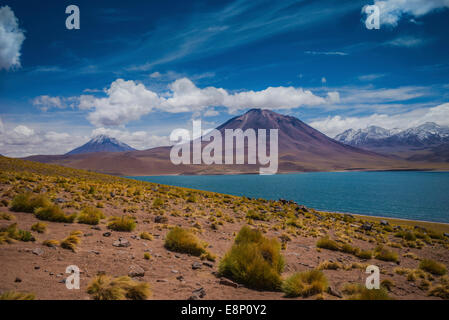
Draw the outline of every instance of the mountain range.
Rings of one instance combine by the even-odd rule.
[[[449,127],[445,126],[441,126],[433,122],[428,122],[421,125],[403,130],[395,129],[391,130],[376,126],[370,126],[364,129],[355,130],[351,129],[344,131],[333,138],[338,141],[352,146],[385,154],[395,155],[409,160],[418,161],[426,161],[449,162]]]
[[[422,169],[436,169],[449,168],[449,164],[431,163],[418,161],[414,162],[406,161],[394,156],[385,155],[346,144],[331,138],[311,127],[295,117],[283,115],[269,110],[252,109],[244,114],[233,118],[218,127],[217,130],[224,134],[226,129],[279,129],[279,172],[336,171],[361,170],[399,170]],[[33,156],[25,159],[42,162],[58,164],[76,168],[91,170],[104,173],[129,176],[148,175],[188,174],[192,175],[203,174],[226,174],[259,173],[260,164],[203,165],[174,165],[170,160],[170,154],[171,146],[166,146],[141,151],[101,152],[77,154],[69,154],[57,156]]]

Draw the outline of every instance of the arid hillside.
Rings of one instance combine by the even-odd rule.
[[[272,201],[234,196],[147,183],[58,166],[0,157],[0,299],[290,299],[449,299],[449,280],[447,274],[449,263],[449,226],[444,224],[417,222],[319,212],[287,200]],[[381,289],[369,290],[363,287],[366,277],[365,269],[370,264],[380,268]],[[73,265],[80,268],[80,289],[67,290],[65,283],[68,276],[66,268]]]

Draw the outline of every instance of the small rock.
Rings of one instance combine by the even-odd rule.
[[[202,268],[202,264],[198,262],[194,262],[192,265],[192,269],[195,270],[200,269]]]
[[[96,254],[96,255],[100,255],[100,252],[95,250],[90,250],[90,252]]]
[[[101,229],[102,228],[98,226],[94,226],[90,228],[93,230],[95,230],[100,231]]]
[[[180,276],[176,277],[177,280],[182,281],[184,280],[184,278],[181,274]]]
[[[61,283],[65,284],[66,283],[66,279],[64,278],[60,280],[59,283]]]
[[[40,268],[40,266],[34,266],[34,267],[35,270],[39,270]]]
[[[229,286],[236,288],[240,287],[239,286],[238,284],[230,280],[225,278],[221,278],[219,281],[219,284]]]
[[[195,295],[193,295],[189,297],[188,300],[199,300],[200,299],[199,296]]]
[[[389,225],[389,222],[385,220],[381,220],[380,223],[381,225],[385,226]]]
[[[118,247],[129,247],[131,245],[127,239],[123,238],[119,238],[119,239],[113,242],[113,246]]]
[[[171,270],[171,272],[175,274],[179,273],[179,271],[177,270]]]
[[[212,263],[208,262],[203,262],[203,265],[208,267],[213,268],[214,266]]]
[[[102,234],[104,235],[102,236],[106,237],[110,237],[112,235],[111,232],[106,232]]]
[[[166,279],[159,279],[155,281],[163,283],[165,283],[169,281]]]
[[[341,293],[334,287],[332,286],[328,286],[327,292],[331,295],[335,296],[336,297],[341,298],[343,297]]]
[[[371,231],[373,226],[372,224],[368,223],[364,223],[361,227],[361,229],[367,231]]]
[[[66,201],[66,200],[62,198],[58,198],[54,200],[56,201],[55,202],[60,204],[61,203],[65,203]]]
[[[40,256],[44,254],[44,250],[40,248],[36,248],[32,250],[32,253],[36,255]]]
[[[202,298],[206,296],[206,292],[205,292],[204,288],[200,287],[202,288],[197,289],[192,292],[193,294],[194,295],[200,297],[198,298]]]
[[[137,265],[131,265],[129,269],[130,269],[128,276],[132,277],[143,277],[145,274],[145,272],[143,268]]]
[[[168,222],[168,218],[167,217],[158,215],[159,216],[156,216],[154,220],[156,224],[157,223],[166,223]]]
[[[17,277],[16,277],[14,281],[14,282],[18,283],[22,282],[22,279]]]

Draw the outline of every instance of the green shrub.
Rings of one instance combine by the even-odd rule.
[[[416,236],[413,232],[409,231],[401,231],[397,233],[396,232],[395,236],[398,237],[402,238],[408,241],[414,241],[416,240]]]
[[[41,222],[37,222],[31,226],[31,230],[40,233],[44,233],[46,231],[47,225],[46,223]]]
[[[246,218],[256,220],[265,221],[269,220],[267,215],[260,212],[256,212],[255,210],[249,210],[246,215]]]
[[[0,244],[4,242],[8,242],[9,243],[13,242],[13,240],[23,241],[24,242],[35,241],[35,239],[33,235],[28,231],[25,231],[17,228],[17,223],[14,223],[4,228],[0,228]]]
[[[275,239],[271,239],[265,238],[259,230],[254,230],[244,225],[239,232],[231,249],[226,254],[221,261],[219,265],[219,275],[229,278],[250,288],[262,290],[278,290],[281,286],[281,279],[280,275],[284,267],[284,260],[281,254],[281,244]]]
[[[108,225],[108,228],[115,231],[120,231],[129,232],[133,231],[136,227],[136,223],[134,218],[129,216],[124,216],[120,217],[113,217],[112,216],[111,221]]]
[[[316,270],[313,270],[294,274],[285,280],[282,285],[282,289],[287,297],[297,297],[299,296],[306,297],[321,293],[327,290],[328,284],[327,280],[323,272]]]
[[[337,242],[328,238],[329,237],[325,237],[320,239],[319,239],[316,244],[317,247],[331,250],[336,251],[340,250],[340,248]]]
[[[447,273],[447,270],[445,265],[441,263],[428,259],[424,259],[420,262],[419,267],[420,269],[435,275],[443,275]]]
[[[395,252],[389,250],[381,246],[379,246],[379,247],[375,249],[375,258],[379,260],[393,262],[397,262],[398,260],[398,254]]]
[[[354,294],[353,294],[347,299],[352,300],[392,300],[392,299],[388,294],[388,290],[382,287],[378,289],[369,289],[364,286],[360,285],[354,287]]]
[[[105,216],[102,211],[97,208],[91,207],[85,207],[80,213],[78,217],[78,223],[92,225],[98,225],[100,221],[100,220],[105,218]]]
[[[368,250],[361,250],[355,253],[355,254],[358,258],[363,259],[371,259],[373,254],[372,251]]]
[[[80,237],[78,236],[82,233],[79,231],[72,231],[70,235],[62,241],[61,242],[61,247],[65,249],[71,250],[74,252],[76,251],[76,247],[81,241]]]
[[[164,245],[168,250],[178,252],[185,253],[196,256],[200,256],[208,252],[205,248],[206,248],[207,244],[201,241],[190,231],[179,227],[176,227],[169,231],[166,237]]]
[[[155,198],[157,199],[154,199],[153,203],[153,207],[160,207],[164,205],[164,201],[160,198]]]
[[[29,192],[25,193],[19,194],[13,198],[11,209],[12,211],[19,212],[33,213],[37,208],[50,206],[52,204],[50,200],[44,195],[34,195]]]
[[[147,232],[143,232],[140,234],[140,238],[146,240],[151,240],[149,241],[153,240],[153,235]]]
[[[351,254],[355,254],[359,251],[358,248],[355,248],[349,244],[347,244],[347,243],[343,245],[340,250],[342,252]]]
[[[32,293],[24,293],[16,292],[8,291],[10,292],[5,292],[1,294],[0,295],[0,300],[33,300],[35,299],[35,295]]]
[[[73,223],[76,217],[76,214],[66,215],[61,208],[57,205],[49,205],[51,206],[41,207],[36,209],[35,211],[35,215],[38,219],[48,221],[54,222],[69,223]]]
[[[88,294],[92,296],[94,300],[123,300],[127,299],[134,300],[145,300],[149,298],[152,293],[148,284],[143,282],[137,282],[126,276],[114,278],[104,275],[99,275],[91,281],[87,289]]]
[[[14,219],[15,217],[15,216],[9,213],[5,212],[0,212],[0,220],[5,220],[9,221]]]

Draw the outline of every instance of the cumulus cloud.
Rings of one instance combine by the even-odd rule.
[[[440,9],[449,8],[449,0],[377,0],[373,3],[378,6],[380,10],[380,20],[381,24],[386,24],[394,27],[398,24],[399,20],[404,16],[408,16],[413,19],[414,18],[418,18],[427,14],[433,11]]]
[[[26,125],[20,124],[22,125],[12,126],[12,127],[4,125],[4,130],[0,132],[0,154],[12,157],[22,157],[39,154],[63,154],[80,145],[87,141],[87,137],[76,135],[71,135],[67,133],[60,133],[52,131],[45,132],[47,131],[36,130]]]
[[[35,106],[39,107],[41,110],[46,111],[50,108],[59,108],[61,109],[66,107],[65,103],[62,101],[64,100],[59,97],[52,97],[47,95],[43,95],[37,97],[33,99],[32,104]]]
[[[155,135],[145,131],[140,131],[130,132],[126,130],[120,130],[108,128],[96,128],[92,133],[92,137],[99,135],[106,135],[117,139],[127,144],[136,149],[141,150],[149,149],[154,147],[161,146],[167,146],[171,144],[168,136],[161,136]]]
[[[231,93],[222,88],[211,87],[199,88],[188,78],[182,78],[168,84],[168,91],[159,94],[148,89],[142,84],[131,80],[118,79],[111,84],[110,88],[105,91],[107,96],[100,98],[89,95],[80,96],[78,107],[84,110],[91,110],[88,116],[88,120],[97,127],[123,125],[131,121],[140,119],[141,117],[154,111],[160,111],[172,113],[191,112],[196,113],[205,111],[211,107],[220,106],[226,107],[231,114],[240,110],[250,108],[279,109],[289,109],[304,106],[313,106],[328,103],[329,99],[336,99],[337,95],[333,93],[327,98],[314,95],[311,91],[292,87],[272,87],[259,91],[246,91]]]
[[[392,115],[376,113],[368,116],[358,117],[350,117],[338,116],[328,117],[324,119],[319,119],[311,122],[310,125],[320,131],[332,137],[348,129],[362,129],[373,125],[382,127],[388,129],[393,129],[395,128],[404,129],[420,125],[426,122],[434,122],[440,125],[449,126],[449,102],[435,107],[429,108],[422,108],[404,113]]]
[[[9,6],[0,7],[0,70],[3,69],[8,70],[15,67],[20,67],[20,52],[22,44],[25,38],[24,33],[18,26],[18,20]]]

